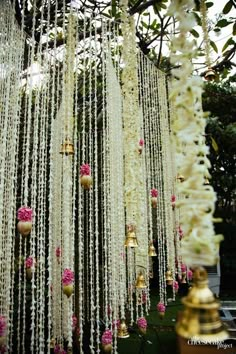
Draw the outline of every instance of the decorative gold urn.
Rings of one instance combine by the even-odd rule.
[[[182,183],[185,179],[185,178],[183,175],[179,175],[178,173],[177,178],[178,182]]]
[[[66,156],[70,155],[74,155],[74,146],[69,137],[66,137],[64,143],[61,144],[60,154],[66,155]]]
[[[151,242],[149,246],[148,255],[149,257],[153,257],[157,256],[157,254],[154,246],[152,242]]]
[[[145,289],[147,287],[146,284],[144,276],[142,272],[140,272],[137,278],[136,283],[136,288],[139,289]]]
[[[173,279],[171,270],[168,269],[165,274],[165,278],[167,285],[172,285],[173,283]]]
[[[219,310],[220,304],[215,298],[208,286],[208,279],[206,270],[201,267],[195,269],[193,277],[193,285],[187,296],[182,299],[182,301],[185,306],[184,310],[177,323],[176,327],[176,331],[179,336],[186,338],[194,338],[194,340],[210,343],[218,341],[222,341],[228,338],[228,334],[222,323],[219,314]]]
[[[124,319],[122,319],[119,326],[117,336],[119,338],[127,338],[131,335],[129,335],[127,327]]]

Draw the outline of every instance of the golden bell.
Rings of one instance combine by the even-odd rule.
[[[151,242],[149,246],[148,255],[149,257],[153,257],[157,256],[157,254],[154,246],[152,242]]]
[[[51,349],[55,347],[56,343],[56,342],[55,338],[51,338],[50,343],[50,347]]]
[[[173,283],[173,281],[172,272],[168,269],[165,274],[165,278],[167,285],[172,285]]]
[[[70,155],[74,155],[74,146],[70,139],[67,137],[66,136],[64,143],[61,144],[60,154],[63,154],[67,156]]]
[[[143,289],[147,287],[146,285],[144,276],[142,272],[140,272],[137,278],[136,283],[136,288],[139,289]]]
[[[182,182],[181,183],[185,180],[185,178],[183,175],[179,175],[178,173],[177,178],[178,182]]]
[[[228,334],[221,321],[219,314],[219,310],[220,304],[215,298],[208,286],[207,272],[204,268],[200,267],[195,269],[193,277],[193,285],[187,296],[182,299],[182,301],[185,306],[184,310],[177,323],[176,327],[176,331],[179,336],[186,338],[194,338],[194,340],[210,343],[222,341],[228,338]]]
[[[135,232],[128,232],[126,237],[125,244],[124,243],[125,247],[138,247],[137,237],[136,236]]]
[[[127,327],[124,319],[122,319],[119,326],[117,336],[119,338],[127,338],[131,335],[129,335]]]
[[[215,80],[216,76],[216,75],[215,71],[211,68],[209,67],[204,76],[205,80],[210,81],[211,81]]]
[[[210,185],[210,183],[208,179],[208,178],[205,177],[204,180],[204,185]]]

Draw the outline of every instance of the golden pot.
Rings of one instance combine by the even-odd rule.
[[[26,278],[29,280],[33,279],[32,278],[32,268],[26,268]]]
[[[63,285],[63,292],[68,298],[72,295],[74,290],[74,286],[71,284],[69,285]]]
[[[153,197],[152,196],[151,201],[152,208],[157,208],[157,197]]]
[[[102,348],[104,352],[109,353],[111,352],[112,348],[112,344],[102,344]]]
[[[28,221],[19,221],[17,224],[17,229],[19,233],[23,236],[28,236],[30,233],[32,229],[32,222]]]
[[[89,175],[84,175],[80,177],[80,182],[82,186],[85,190],[89,190],[92,185],[92,177]]]
[[[147,330],[146,326],[145,328],[141,327],[137,327],[139,328],[139,332],[144,335],[145,333],[146,335]]]

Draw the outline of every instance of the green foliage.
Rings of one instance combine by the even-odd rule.
[[[236,80],[236,74],[224,82],[218,83],[206,83],[205,90],[203,96],[203,105],[204,111],[209,111],[210,113],[206,130],[206,134],[207,142],[210,148],[210,153],[209,157],[212,165],[211,170],[212,180],[211,182],[218,195],[218,200],[217,205],[220,210],[221,216],[233,219],[235,220],[234,207],[236,200],[236,88],[234,83]]]

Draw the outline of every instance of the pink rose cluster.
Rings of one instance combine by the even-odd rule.
[[[73,314],[72,317],[72,327],[73,331],[74,331],[76,327],[78,322],[77,318],[75,314]]]
[[[183,273],[187,271],[187,266],[186,265],[182,263],[181,266],[181,272],[183,272]]]
[[[104,331],[102,335],[101,341],[103,345],[112,344],[112,333],[111,331],[107,329],[107,330]]]
[[[56,249],[56,256],[58,259],[61,255],[61,248],[58,246]]]
[[[158,193],[157,189],[153,188],[152,190],[151,188],[151,197],[155,197],[153,198],[158,197]]]
[[[177,196],[173,195],[171,197],[171,203],[175,203],[176,201],[176,197]]]
[[[157,304],[157,308],[158,312],[165,312],[166,308],[167,307],[163,304],[165,303],[160,302]]]
[[[57,344],[54,348],[54,353],[57,354],[66,354],[66,352],[63,348],[59,347],[61,346]]]
[[[179,288],[178,280],[177,282],[176,279],[173,283],[173,288],[175,292],[177,292]]]
[[[143,328],[147,328],[147,320],[143,317],[142,317],[138,319],[137,322],[138,327]]]
[[[0,337],[1,337],[5,336],[6,328],[7,328],[6,317],[4,316],[0,316]]]
[[[66,286],[67,285],[69,285],[73,283],[74,281],[74,273],[71,269],[67,268],[63,271],[62,280],[62,284]]]
[[[91,169],[89,164],[84,164],[80,166],[80,175],[83,176],[85,175],[90,176],[91,174]]]
[[[144,139],[140,139],[139,142],[139,146],[142,147],[144,146]]]
[[[187,272],[187,278],[190,280],[192,280],[193,274],[192,270],[189,269]]]
[[[17,219],[20,221],[29,221],[31,222],[32,220],[32,216],[33,212],[31,208],[24,206],[23,206],[19,208],[17,212]]]
[[[32,256],[28,256],[30,257],[26,258],[25,262],[25,266],[26,268],[30,268],[33,267],[34,263],[33,257]]]

